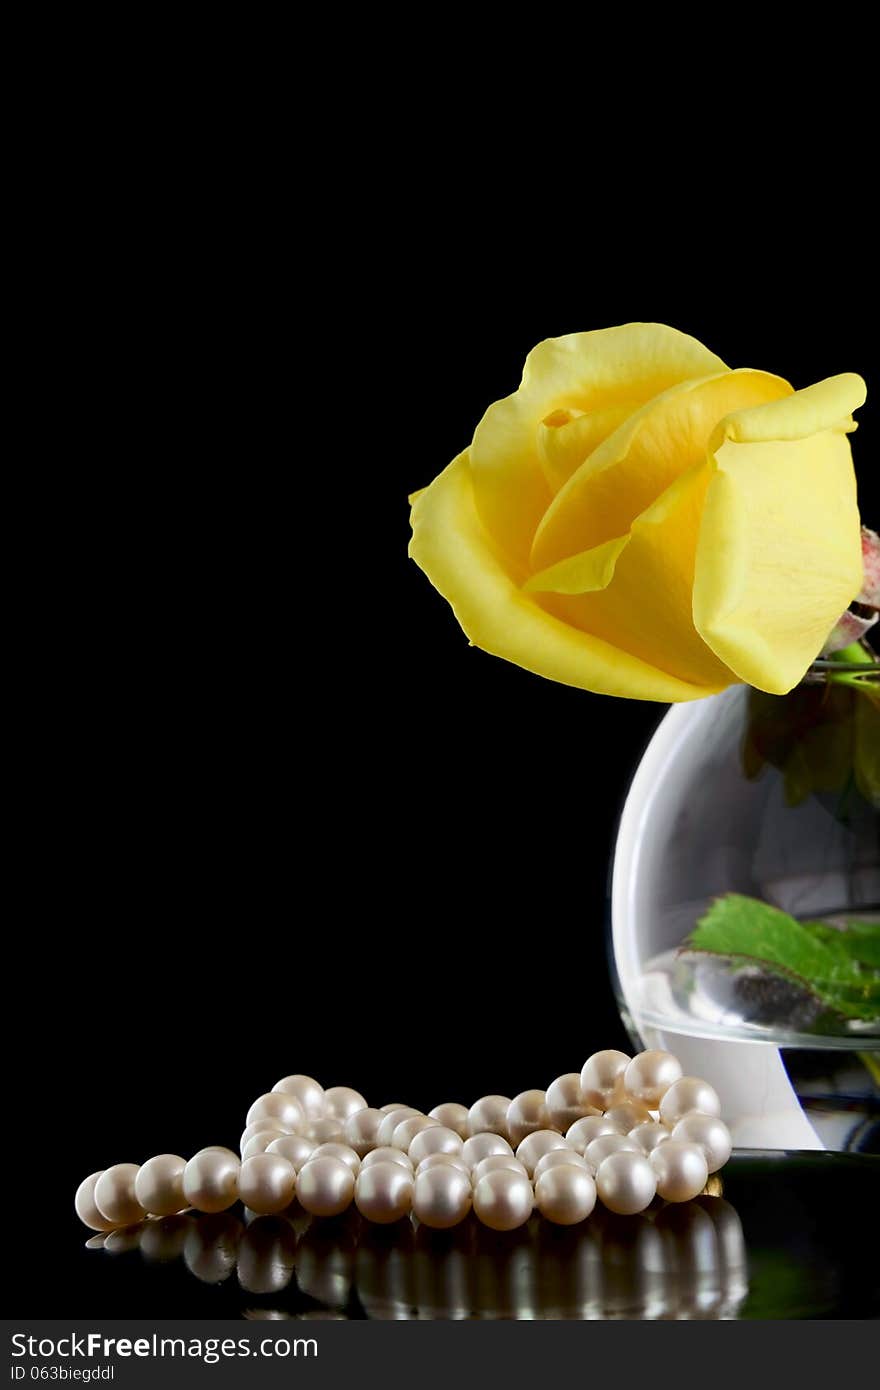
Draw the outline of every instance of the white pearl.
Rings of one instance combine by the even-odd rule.
[[[532,1176],[533,1182],[537,1182],[541,1175],[552,1167],[561,1166],[572,1166],[581,1167],[586,1171],[592,1173],[592,1168],[586,1159],[569,1147],[565,1148],[550,1150],[541,1157],[535,1165]]]
[[[548,1118],[545,1091],[531,1089],[520,1093],[512,1099],[507,1111],[507,1131],[511,1144],[516,1146],[531,1133],[548,1128]]]
[[[271,1142],[265,1152],[278,1154],[287,1159],[297,1172],[315,1150],[315,1146],[313,1142],[297,1135],[286,1135],[275,1139]]]
[[[252,1124],[246,1125],[241,1135],[239,1143],[239,1154],[241,1154],[249,1140],[256,1134],[265,1131],[269,1122],[262,1120],[258,1120]]]
[[[296,1178],[296,1196],[301,1206],[313,1215],[326,1217],[340,1214],[350,1205],[355,1187],[355,1178],[351,1168],[339,1158],[329,1156],[308,1161],[302,1166]]]
[[[273,1091],[258,1097],[251,1106],[247,1114],[246,1123],[248,1127],[258,1120],[281,1120],[281,1129],[298,1130],[306,1124],[306,1117],[302,1107],[296,1097],[283,1092]]]
[[[638,1125],[630,1131],[628,1137],[634,1141],[642,1152],[648,1155],[657,1147],[671,1138],[671,1131],[664,1125],[652,1121]]]
[[[588,1116],[574,1123],[565,1134],[566,1141],[578,1152],[582,1154],[587,1146],[592,1140],[601,1136],[618,1132],[613,1123],[607,1121],[603,1115]]]
[[[462,1159],[472,1168],[483,1159],[491,1155],[504,1155],[513,1157],[513,1149],[507,1140],[494,1132],[483,1131],[473,1136],[464,1142],[461,1152]]]
[[[628,1096],[651,1109],[656,1109],[668,1088],[682,1076],[682,1065],[675,1056],[667,1051],[652,1049],[636,1055],[624,1071],[624,1085]]]
[[[497,1169],[482,1176],[473,1191],[473,1206],[478,1219],[489,1228],[498,1231],[513,1230],[525,1224],[531,1215],[534,1203],[534,1194],[528,1177],[509,1170]]]
[[[416,1135],[426,1129],[433,1127],[441,1128],[436,1121],[423,1116],[415,1116],[403,1120],[395,1127],[391,1141],[391,1146],[408,1152],[410,1146]]]
[[[323,1115],[320,1119],[311,1121],[303,1131],[304,1135],[317,1144],[345,1144],[345,1135],[342,1128],[342,1120],[336,1119],[336,1115]]]
[[[699,1078],[691,1077],[682,1077],[674,1083],[664,1095],[659,1106],[660,1121],[672,1128],[686,1113],[697,1112],[720,1117],[721,1109],[719,1097],[710,1084]]]
[[[436,1166],[451,1166],[470,1177],[470,1169],[457,1154],[439,1152],[428,1155],[420,1161],[416,1170],[416,1177],[420,1173]]]
[[[239,1199],[251,1210],[260,1215],[276,1214],[289,1206],[295,1194],[296,1174],[292,1163],[279,1154],[264,1153],[255,1155],[242,1163],[239,1178]]]
[[[554,1130],[542,1129],[533,1132],[523,1139],[516,1149],[516,1157],[524,1166],[530,1177],[538,1160],[550,1151],[557,1149],[572,1149],[566,1140]]]
[[[241,1157],[242,1161],[267,1150],[270,1144],[277,1139],[284,1137],[300,1137],[298,1136],[285,1136],[281,1133],[273,1129],[258,1130],[246,1143],[241,1150]]]
[[[379,1109],[365,1108],[348,1117],[343,1126],[344,1141],[362,1158],[378,1143],[378,1130],[385,1116]]]
[[[450,1166],[442,1166],[421,1170],[416,1176],[412,1199],[413,1211],[419,1222],[432,1229],[447,1229],[456,1225],[466,1217],[471,1208],[472,1198],[471,1182],[469,1176]]]
[[[109,1220],[101,1214],[95,1203],[94,1194],[96,1183],[105,1170],[99,1170],[87,1177],[80,1183],[75,1196],[75,1210],[80,1220],[90,1229],[101,1232],[106,1232],[113,1229],[115,1223]]]
[[[468,1115],[468,1123],[471,1137],[482,1133],[494,1133],[506,1138],[508,1137],[507,1124],[507,1112],[511,1102],[510,1098],[498,1095],[489,1095],[477,1100],[470,1108]]]
[[[597,1192],[603,1203],[610,1211],[625,1215],[631,1215],[646,1210],[656,1194],[656,1180],[650,1161],[638,1152],[620,1151],[610,1154],[600,1163],[596,1177]]]
[[[305,1127],[304,1134],[316,1144],[328,1142],[343,1142],[344,1137],[342,1122],[335,1116],[327,1115],[316,1120],[312,1121]]]
[[[512,1171],[528,1177],[524,1165],[511,1154],[491,1154],[474,1165],[471,1171],[472,1182],[475,1187],[486,1173],[502,1170]]]
[[[655,1175],[658,1195],[666,1201],[675,1202],[686,1202],[697,1196],[706,1185],[708,1170],[705,1153],[698,1144],[683,1142],[673,1139],[659,1145],[650,1155],[649,1160]]]
[[[135,1178],[134,1190],[136,1199],[147,1213],[166,1217],[180,1211],[188,1205],[183,1190],[183,1175],[187,1161],[178,1155],[160,1154],[151,1158],[140,1167]]]
[[[202,1212],[213,1213],[224,1211],[234,1204],[238,1195],[238,1178],[240,1167],[238,1159],[217,1151],[202,1150],[189,1160],[184,1171],[183,1188],[186,1199],[189,1205]]]
[[[467,1107],[455,1102],[447,1102],[434,1107],[429,1113],[429,1118],[434,1118],[443,1126],[454,1130],[463,1141],[470,1136],[469,1119],[468,1121],[469,1111]]]
[[[429,1128],[424,1129],[415,1135],[407,1151],[413,1163],[416,1167],[423,1158],[435,1153],[461,1153],[463,1142],[458,1134],[453,1130],[435,1123]]]
[[[605,1114],[605,1120],[614,1125],[617,1132],[626,1134],[638,1125],[650,1122],[653,1118],[648,1108],[639,1102],[627,1101],[611,1107]]]
[[[584,1100],[582,1093],[579,1073],[568,1073],[559,1077],[551,1083],[546,1092],[546,1105],[550,1123],[564,1133],[579,1119],[597,1113],[596,1109]]]
[[[277,1081],[271,1090],[291,1095],[298,1101],[305,1116],[310,1119],[320,1118],[324,1112],[324,1089],[314,1078],[301,1074],[294,1074]]]
[[[600,1051],[590,1056],[585,1063],[581,1072],[581,1090],[585,1102],[604,1111],[623,1098],[624,1083],[623,1079],[624,1073],[631,1059],[628,1055],[613,1049]]]
[[[401,1219],[412,1209],[414,1182],[412,1174],[393,1161],[374,1163],[361,1169],[355,1188],[355,1203],[360,1213],[366,1219],[379,1224],[390,1224]]]
[[[587,1162],[595,1173],[605,1158],[611,1154],[624,1151],[641,1153],[639,1147],[627,1136],[616,1133],[602,1135],[590,1142],[585,1149],[584,1156]]]
[[[239,1145],[239,1154],[241,1154],[249,1140],[259,1133],[273,1132],[284,1135],[295,1133],[293,1128],[282,1122],[275,1116],[270,1119],[261,1118],[246,1127],[242,1133]]]
[[[132,1224],[143,1220],[145,1213],[135,1194],[135,1182],[139,1166],[131,1163],[115,1164],[103,1171],[96,1181],[93,1194],[98,1213],[115,1226]]]
[[[218,1145],[210,1145],[196,1151],[200,1153],[207,1152],[218,1152],[226,1155],[238,1162],[240,1159],[240,1154],[226,1146]]]
[[[681,1118],[676,1124],[671,1134],[674,1140],[699,1144],[703,1149],[707,1158],[708,1172],[712,1173],[723,1167],[730,1157],[732,1144],[730,1132],[722,1120],[716,1116],[693,1112]]]
[[[573,1225],[582,1221],[592,1212],[596,1201],[596,1183],[585,1165],[566,1164],[550,1167],[541,1174],[535,1185],[535,1202],[542,1215],[553,1223],[563,1225]]]
[[[410,1111],[412,1108],[399,1101],[387,1103],[379,1107],[382,1114],[387,1114],[394,1110],[399,1109]]]
[[[330,1088],[324,1092],[324,1103],[325,1113],[338,1119],[343,1124],[350,1116],[367,1107],[367,1102],[361,1094],[351,1088],[341,1086]]]
[[[379,1162],[391,1161],[396,1162],[412,1173],[413,1169],[413,1164],[407,1153],[398,1148],[390,1146],[380,1146],[370,1152],[361,1162],[361,1170]]]
[[[354,1149],[347,1145],[335,1142],[329,1142],[317,1146],[307,1161],[309,1162],[319,1158],[330,1156],[339,1159],[348,1165],[356,1176],[360,1168],[360,1160]]]
[[[391,1146],[394,1131],[399,1123],[408,1118],[417,1117],[423,1117],[421,1112],[410,1107],[402,1106],[385,1112],[385,1117],[377,1130],[377,1146]]]

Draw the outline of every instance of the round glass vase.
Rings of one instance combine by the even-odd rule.
[[[611,891],[611,970],[622,1014],[635,1046],[668,1048],[680,1057],[687,1073],[704,1076],[719,1090],[736,1145],[749,1147],[877,1151],[879,1130],[880,1020],[849,1020],[828,1010],[809,988],[751,962],[686,950],[684,942],[715,898],[731,892],[761,899],[802,920],[880,922],[880,692],[875,684],[826,682],[827,663],[787,696],[773,697],[740,685],[704,700],[674,706],[665,714],[640,763],[625,804],[616,841]]]

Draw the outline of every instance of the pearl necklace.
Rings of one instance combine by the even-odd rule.
[[[212,1214],[226,1210],[238,1200],[259,1216],[282,1212],[295,1200],[311,1216],[336,1217],[354,1203],[362,1218],[388,1225],[411,1214],[430,1229],[450,1229],[473,1210],[480,1222],[496,1231],[510,1231],[526,1223],[535,1208],[550,1222],[570,1226],[586,1219],[599,1199],[610,1211],[628,1216],[645,1210],[656,1197],[681,1203],[696,1197],[731,1154],[731,1141],[714,1088],[699,1078],[683,1076],[680,1062],[670,1053],[653,1049],[631,1057],[613,1049],[593,1053],[580,1072],[561,1075],[545,1091],[529,1090],[514,1097],[484,1096],[469,1108],[449,1101],[425,1114],[395,1101],[374,1110],[358,1092],[343,1086],[327,1089],[301,1073],[285,1077],[249,1107],[239,1155],[222,1146],[205,1147],[188,1160],[173,1154],[159,1154],[141,1165],[122,1163],[89,1175],[76,1190],[75,1207],[82,1222],[95,1231],[107,1231],[189,1208]]]

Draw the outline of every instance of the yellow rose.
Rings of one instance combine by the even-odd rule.
[[[488,408],[470,444],[413,502],[411,555],[449,602],[472,643],[545,677],[596,692],[664,701],[693,700],[740,681],[775,694],[796,685],[862,583],[860,528],[848,432],[855,428],[850,413],[865,401],[865,384],[856,374],[839,375],[797,392],[778,376],[751,369],[731,369],[695,339],[665,325],[637,323],[543,341],[528,355],[519,390]]]

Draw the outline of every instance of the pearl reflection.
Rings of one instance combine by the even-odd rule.
[[[239,1245],[237,1261],[237,1278],[242,1289],[255,1294],[277,1293],[287,1288],[293,1275],[296,1235],[290,1223],[275,1216],[264,1215],[256,1218],[248,1225],[246,1233]]]
[[[183,1258],[186,1266],[195,1277],[204,1283],[215,1284],[225,1281],[236,1267],[239,1246],[244,1228],[241,1221],[235,1216],[227,1212],[205,1215],[201,1219],[189,1218],[190,1224],[184,1243]]]
[[[451,1230],[432,1230],[409,1219],[384,1227],[363,1221],[354,1209],[335,1219],[312,1218],[295,1204],[278,1216],[186,1213],[147,1221],[87,1240],[90,1258],[122,1257],[116,1277],[124,1277],[124,1263],[138,1251],[160,1281],[178,1261],[201,1283],[239,1287],[242,1317],[349,1315],[383,1319],[620,1319],[734,1319],[749,1290],[742,1228],[735,1209],[721,1197],[704,1194],[690,1202],[656,1206],[634,1217],[617,1216],[597,1205],[590,1218],[574,1227],[556,1226],[536,1215],[525,1226],[509,1232],[492,1232],[471,1216]],[[261,1309],[253,1300],[271,1299],[271,1307]]]
[[[298,1287],[302,1293],[321,1304],[333,1309],[343,1308],[348,1302],[355,1279],[354,1267],[356,1243],[353,1231],[358,1222],[344,1216],[332,1221],[311,1221],[300,1236],[295,1259],[295,1270]]]

